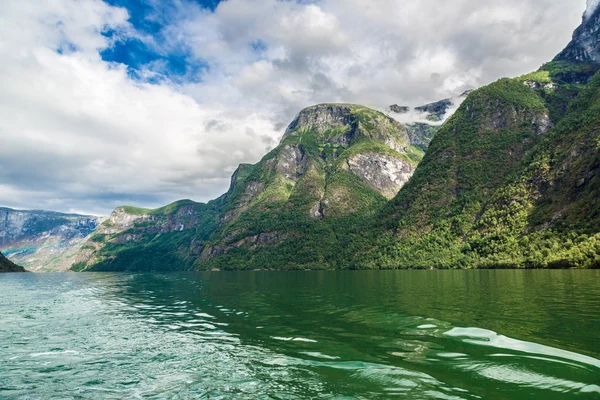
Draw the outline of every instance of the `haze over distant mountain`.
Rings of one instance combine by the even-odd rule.
[[[55,271],[68,270],[73,263],[75,254],[79,251],[79,248],[89,235],[96,230],[102,219],[98,217],[35,210],[31,211],[13,209],[0,207],[0,250],[10,259],[32,271]]]
[[[15,264],[11,261],[9,260],[0,253],[0,273],[5,272],[24,272],[23,268]]]

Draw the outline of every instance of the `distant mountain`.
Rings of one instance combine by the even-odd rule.
[[[70,268],[79,249],[88,236],[96,230],[102,219],[97,217],[35,210],[31,211],[17,210],[0,207],[0,250],[10,259],[32,271],[45,271],[66,270]]]
[[[189,269],[267,267],[297,268],[310,265],[314,268],[339,268],[343,259],[341,255],[352,250],[344,245],[370,216],[398,192],[410,178],[423,155],[422,150],[411,144],[406,128],[386,115],[365,107],[345,104],[323,104],[303,109],[288,128],[279,145],[255,165],[241,165],[233,175],[229,192],[206,205],[185,201],[157,210],[142,210],[129,207],[118,208],[84,247],[74,267],[78,270],[134,270]]]
[[[5,272],[25,272],[24,268],[21,267],[15,264],[9,260],[0,253],[0,273]]]
[[[426,151],[432,139],[441,126],[443,121],[450,117],[453,113],[472,90],[467,90],[459,96],[453,98],[449,98],[417,107],[413,109],[407,106],[400,106],[396,104],[389,106],[388,109],[391,115],[404,122],[407,129],[411,143],[419,146],[422,150]]]

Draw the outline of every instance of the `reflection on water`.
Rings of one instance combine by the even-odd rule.
[[[345,271],[341,272],[274,272],[162,274],[19,274],[0,276],[0,398],[100,398],[221,398],[225,399],[352,398],[373,399],[399,396],[414,399],[600,399],[600,271]]]

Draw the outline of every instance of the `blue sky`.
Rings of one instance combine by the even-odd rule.
[[[132,79],[141,79],[140,70],[150,69],[167,78],[177,82],[190,80],[197,81],[201,79],[202,73],[209,66],[200,59],[193,57],[188,46],[182,41],[175,46],[167,45],[165,35],[165,28],[169,26],[174,16],[180,13],[181,7],[198,7],[213,13],[220,0],[198,0],[177,6],[170,2],[147,0],[104,0],[109,5],[126,9],[129,14],[128,22],[139,33],[139,37],[125,37],[119,38],[118,32],[111,28],[103,32],[105,36],[115,39],[112,46],[103,50],[100,54],[105,61],[125,64],[129,67]],[[159,79],[155,77],[152,81]]]
[[[286,126],[303,107],[324,102],[360,103],[383,111],[391,104],[415,106],[459,94],[506,76],[517,76],[537,69],[565,47],[586,6],[586,0],[418,0],[329,0],[307,1],[263,0],[47,0],[5,0],[0,3],[0,126],[0,206],[104,214],[123,203],[154,208],[184,198],[207,202],[225,192],[232,173],[240,163],[254,163],[277,144]]]

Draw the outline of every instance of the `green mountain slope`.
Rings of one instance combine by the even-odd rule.
[[[371,234],[378,239],[377,244],[358,257],[355,265],[379,268],[541,267],[598,267],[600,263],[600,227],[598,198],[600,186],[598,182],[600,126],[600,76],[590,77],[597,69],[576,61],[563,61],[544,66],[536,73],[514,79],[503,79],[472,93],[455,114],[436,134],[423,161],[408,184],[379,216]],[[585,77],[586,85],[570,77]]]
[[[423,159],[423,138],[429,140],[428,132],[413,132],[381,113],[359,106],[343,104],[323,104],[304,109],[288,128],[280,144],[255,165],[240,165],[226,194],[206,204],[183,201],[154,211],[124,207],[116,210],[84,247],[73,270],[130,270],[300,268],[567,268],[599,268],[600,264],[600,53],[596,40],[600,18],[600,9],[591,15],[587,15],[566,50],[535,73],[512,79],[502,79],[470,93],[454,115],[436,132]]]
[[[24,268],[21,267],[15,264],[9,260],[0,253],[0,273],[5,272],[25,272]]]
[[[323,104],[304,109],[290,125],[279,145],[255,165],[241,165],[233,176],[230,190],[218,199],[206,204],[188,202],[156,210],[143,210],[128,208],[117,209],[86,245],[74,266],[74,270],[123,270],[285,268],[339,268],[351,254],[351,248],[347,245],[369,218],[400,190],[409,179],[423,155],[423,151],[410,143],[406,128],[383,114],[364,107],[345,104]]]

